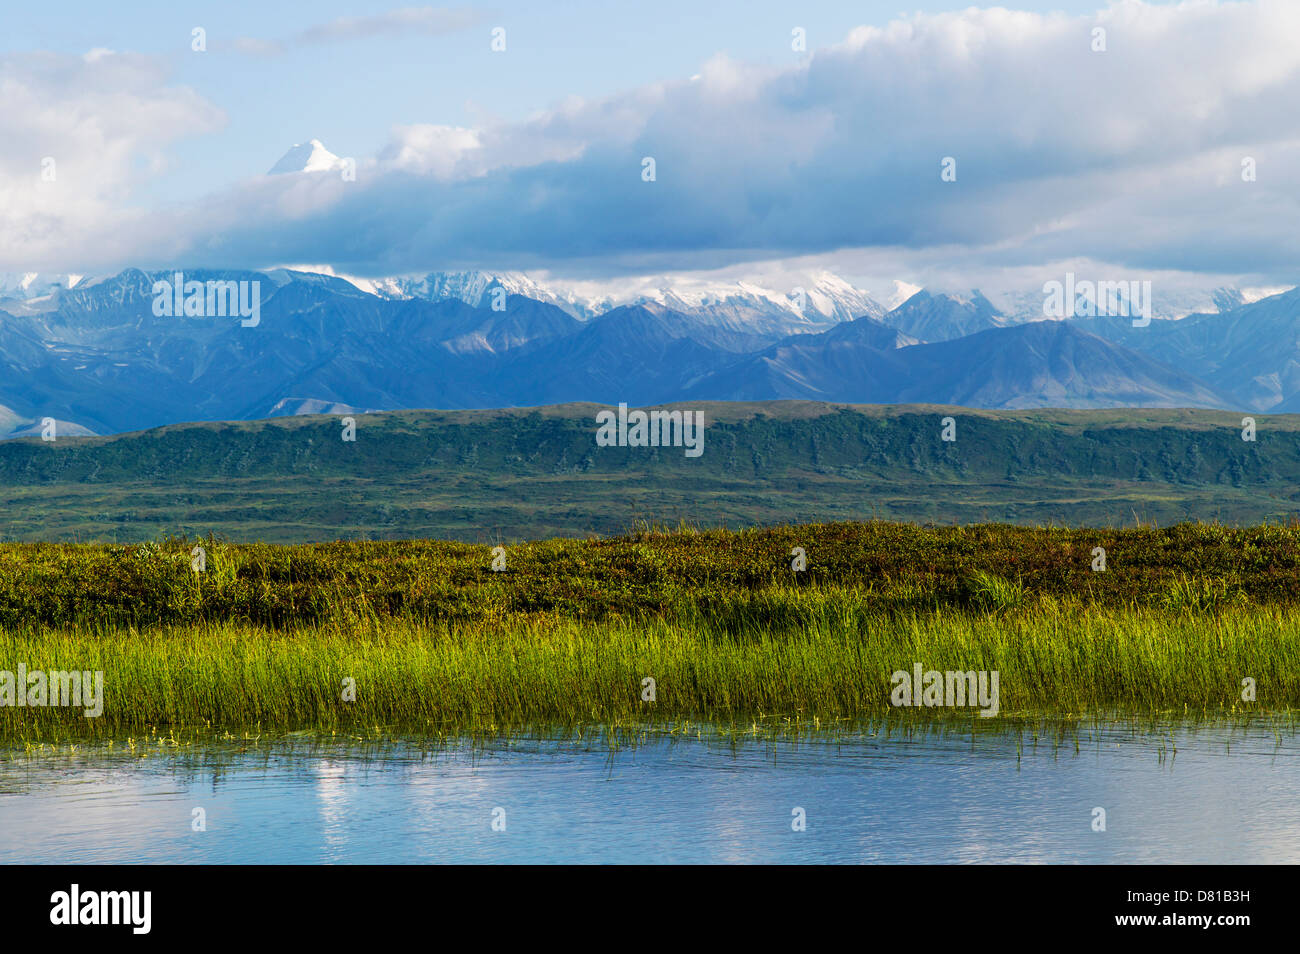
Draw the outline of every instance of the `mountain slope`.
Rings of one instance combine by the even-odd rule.
[[[748,358],[689,385],[683,392],[685,397],[706,400],[737,400],[742,401],[784,399],[829,400],[862,403],[890,403],[907,383],[912,365],[895,351],[916,344],[915,340],[875,319],[865,317],[838,326],[822,334],[792,336]]]
[[[1061,322],[1038,322],[977,333],[964,338],[930,344],[900,345],[883,333],[902,334],[867,318],[827,333],[783,342],[692,385],[685,393],[691,397],[720,400],[758,400],[796,398],[874,403],[937,403],[989,408],[1066,407],[1234,407],[1235,400],[1186,374]],[[861,328],[856,341],[848,332]]]
[[[1177,321],[1152,321],[1149,326],[1134,328],[1130,319],[1110,318],[1078,319],[1073,323],[1201,378],[1211,387],[1235,395],[1241,406],[1254,410],[1283,412],[1297,407],[1300,400],[1300,287],[1216,314],[1193,315]]]
[[[576,334],[551,341],[530,352],[510,357],[491,375],[495,394],[510,393],[512,404],[525,406],[590,400],[639,404],[670,400],[681,392],[683,383],[704,374],[733,356],[709,343],[717,331],[691,317],[637,305],[617,308],[583,326]]]
[[[978,332],[1007,326],[1010,322],[1001,315],[993,304],[977,290],[965,298],[947,294],[933,294],[923,289],[881,317],[883,322],[921,341],[931,342],[949,340]]]
[[[38,307],[0,312],[0,402],[26,421],[49,415],[104,434],[184,420],[263,418],[287,399],[357,407],[464,406],[495,402],[484,384],[484,360],[533,347],[552,338],[571,334],[582,325],[554,307],[522,298],[507,299],[505,311],[472,308],[459,301],[387,301],[362,292],[343,279],[286,271],[268,273],[189,271],[184,279],[259,282],[261,318],[256,327],[242,327],[238,317],[161,317],[153,315],[153,282],[173,280],[174,274],[129,270],[92,286],[62,292]]]

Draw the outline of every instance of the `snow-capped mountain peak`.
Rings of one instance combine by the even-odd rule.
[[[326,172],[341,169],[344,163],[342,159],[328,150],[320,140],[312,139],[306,143],[293,145],[269,171],[268,175],[305,172]]]
[[[501,287],[510,295],[521,295],[554,305],[584,321],[623,305],[651,305],[713,319],[723,326],[782,329],[786,332],[827,327],[863,316],[879,317],[885,311],[871,296],[830,272],[820,272],[787,289],[771,288],[754,281],[708,281],[689,276],[665,276],[617,282],[609,284],[541,279],[519,272],[454,271],[430,273],[422,277],[399,277],[375,279],[349,279],[361,289],[387,298],[458,299],[480,308],[490,288]]]
[[[861,289],[828,271],[812,273],[787,289],[776,289],[751,280],[711,281],[688,275],[646,277],[611,282],[565,281],[518,272],[458,271],[431,272],[425,275],[366,278],[341,274],[326,266],[293,265],[294,270],[318,272],[345,279],[364,292],[388,299],[460,300],[474,307],[487,307],[491,290],[501,288],[510,296],[519,295],[555,306],[584,322],[623,305],[647,305],[713,320],[721,327],[754,332],[784,334],[828,328],[838,323],[865,316],[879,318],[886,310]]]
[[[0,299],[12,299],[28,301],[44,297],[59,291],[85,285],[85,276],[78,274],[55,274],[35,272],[0,273]]]

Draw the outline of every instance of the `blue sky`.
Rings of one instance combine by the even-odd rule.
[[[1289,0],[1011,4],[1014,10],[873,2],[792,4],[787,2],[507,3],[414,7],[326,0],[306,6],[241,2],[23,5],[7,11],[0,53],[0,271],[104,270],[123,265],[320,263],[367,276],[453,267],[520,268],[595,277],[673,270],[744,268],[760,262],[823,260],[841,270],[923,280],[945,269],[953,280],[1094,261],[1112,270],[1286,281],[1300,250],[1294,227],[1300,147],[1294,112],[1300,80],[1300,5]],[[331,175],[263,176],[289,146],[313,137],[359,165],[355,183]],[[490,51],[491,29],[505,27],[507,51]],[[941,182],[940,162],[956,157],[957,181]],[[47,156],[57,160],[57,180],[34,175]],[[806,29],[808,52],[791,50],[793,27]],[[192,28],[206,30],[207,52],[191,51]],[[647,154],[658,163],[655,183],[639,175]],[[1108,30],[1105,52],[1089,48],[1098,26]],[[1245,183],[1240,167],[1249,158],[1259,175]]]

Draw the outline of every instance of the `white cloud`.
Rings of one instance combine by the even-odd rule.
[[[11,270],[62,269],[62,262],[98,258],[110,251],[117,228],[131,222],[139,213],[128,210],[132,188],[142,176],[165,166],[165,148],[179,139],[216,130],[224,121],[223,113],[187,88],[165,86],[166,76],[149,58],[94,49],[84,57],[36,54],[0,58],[0,266]],[[92,252],[92,242],[100,243],[100,250]]]
[[[455,127],[425,124],[399,127],[394,130],[393,139],[380,157],[400,169],[429,175],[436,179],[443,180],[480,174],[485,170],[479,160],[482,149],[480,134],[475,130]]]

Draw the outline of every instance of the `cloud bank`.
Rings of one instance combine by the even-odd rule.
[[[1300,5],[1288,0],[1157,5],[1126,0],[1086,18],[992,9],[912,16],[854,31],[842,42],[782,68],[753,66],[718,56],[695,76],[592,100],[573,99],[523,122],[469,129],[423,124],[400,126],[377,156],[357,159],[355,182],[327,173],[249,178],[224,193],[144,214],[126,210],[135,154],[153,155],[175,136],[204,133],[219,123],[219,113],[187,91],[142,84],[139,65],[113,65],[119,55],[59,66],[4,61],[0,76],[26,90],[23,106],[4,96],[0,114],[1,268],[102,268],[128,261],[243,266],[310,260],[361,276],[455,267],[542,268],[601,274],[722,267],[744,262],[857,251],[908,264],[960,259],[964,267],[1012,270],[1065,259],[1091,259],[1138,269],[1250,274],[1293,281],[1300,240],[1294,225],[1300,197],[1300,130],[1294,117],[1300,88]],[[109,159],[64,199],[42,199],[32,150],[16,150],[10,129],[36,121],[84,164],[96,148]],[[100,69],[93,98],[68,77]],[[113,104],[118,95],[131,102],[130,116]],[[643,176],[646,157],[654,159],[654,181]],[[956,179],[940,176],[949,158]]]

